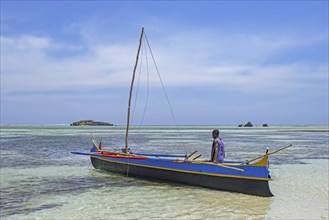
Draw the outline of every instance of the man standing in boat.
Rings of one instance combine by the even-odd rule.
[[[213,140],[211,156],[211,161],[215,163],[223,163],[224,161],[225,155],[224,144],[221,138],[219,138],[219,133],[220,133],[218,129],[214,129],[212,133]]]

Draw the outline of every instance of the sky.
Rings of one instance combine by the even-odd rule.
[[[284,125],[329,124],[328,90],[328,1],[123,1],[1,1],[1,124],[68,124],[78,120],[87,119],[110,122],[119,125],[126,125],[129,91],[141,30],[143,26],[166,91],[163,91],[151,54],[144,41],[137,71],[132,104],[132,125],[236,125],[250,121],[255,124]],[[166,94],[171,105],[167,103]]]

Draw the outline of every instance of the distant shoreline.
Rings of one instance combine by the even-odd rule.
[[[257,125],[251,128],[266,128],[285,127],[302,127],[300,128],[307,127],[319,127],[317,126],[325,127],[329,128],[329,126],[325,124],[299,124],[301,125],[295,124],[289,124],[285,125],[272,125],[267,127],[257,126]],[[43,124],[35,123],[0,123],[0,125],[66,125],[70,126],[70,123],[47,123]],[[231,126],[239,128],[238,127],[238,126],[234,124],[230,125],[223,124],[223,125],[214,124],[206,125],[198,125],[192,124],[194,125],[190,125],[180,124],[182,125],[178,125],[178,127],[183,126],[189,126],[194,127],[207,126],[220,127]],[[173,125],[159,124],[157,125],[153,124],[146,124],[141,126],[175,126],[177,125]],[[117,126],[127,126],[124,124],[117,124]],[[140,126],[138,125],[132,125],[135,126]],[[305,129],[299,129],[302,130],[307,130]],[[325,129],[328,130],[329,132],[329,129]]]
[[[268,127],[256,126],[248,128],[240,127],[237,126],[233,124],[234,125],[211,125],[213,124],[207,125],[186,125],[182,124],[177,126],[178,127],[215,127],[213,128],[222,127],[227,127],[227,126],[231,127],[235,127],[241,129],[251,129],[260,128],[269,129],[273,128],[280,129],[279,127],[299,127],[303,129],[296,130],[287,128],[282,128],[285,130],[278,130],[276,131],[289,132],[297,131],[304,132],[329,132],[329,129],[323,129],[325,130],[317,129],[313,129],[315,130],[309,129],[304,129],[302,128],[315,127],[324,127],[329,128],[329,125],[321,124],[302,124],[298,125],[294,124],[290,125],[291,124],[283,125],[272,125]],[[28,123],[1,123],[0,126],[12,125],[35,126],[70,126],[70,124],[68,123],[56,123],[50,124],[52,123],[46,124],[42,124],[34,123],[36,124]],[[151,127],[158,126],[172,126],[176,127],[176,125],[141,125],[144,126],[153,126]],[[127,126],[124,124],[116,124],[116,126]],[[136,126],[140,126],[138,125],[131,125],[132,127]]]
[[[277,130],[277,132],[329,132],[329,130]]]

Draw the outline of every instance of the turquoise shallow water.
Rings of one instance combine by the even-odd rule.
[[[96,170],[91,166],[89,158],[70,154],[70,151],[88,151],[91,143],[90,133],[94,134],[98,139],[102,138],[104,149],[120,149],[124,144],[125,127],[72,127],[64,125],[1,125],[1,186],[0,215],[1,219],[152,219],[214,219],[224,218],[235,219],[328,219],[328,143],[329,139],[328,132],[309,132],[320,130],[328,130],[328,126],[274,126],[267,128],[258,127],[250,128],[238,128],[234,126],[198,126],[180,127],[181,138],[175,127],[145,126],[140,129],[132,129],[130,137],[130,147],[136,152],[181,153],[197,151],[205,158],[209,158],[211,145],[211,132],[213,128],[219,128],[226,147],[227,159],[244,160],[260,155],[269,147],[271,151],[292,143],[293,147],[270,157],[270,170],[273,178],[270,182],[270,188],[275,196],[271,198],[264,198],[181,185],[147,181],[104,172]]]

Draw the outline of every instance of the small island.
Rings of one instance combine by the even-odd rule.
[[[77,121],[70,124],[70,126],[112,126],[115,125],[110,123],[104,122],[99,122],[91,120],[79,120],[81,121]]]
[[[248,123],[244,124],[239,124],[238,127],[253,127],[254,125],[249,121]],[[266,124],[262,124],[262,127],[269,127],[269,125],[265,123]]]
[[[253,127],[253,125],[250,121],[246,124],[239,124],[238,127]]]

